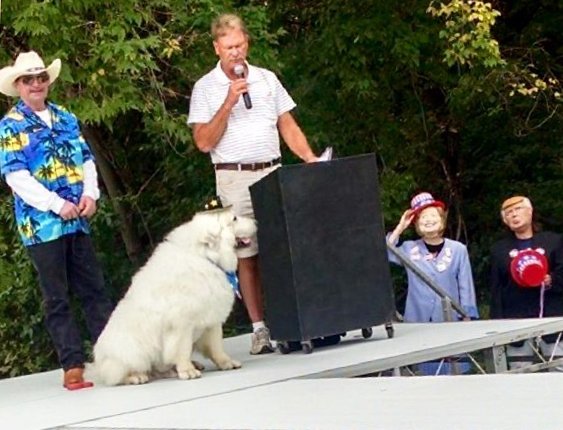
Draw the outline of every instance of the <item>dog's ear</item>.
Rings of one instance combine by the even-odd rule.
[[[221,226],[219,222],[218,218],[216,214],[205,215],[210,218],[207,223],[207,227],[203,232],[201,238],[201,242],[208,246],[212,246],[216,244],[220,240]]]

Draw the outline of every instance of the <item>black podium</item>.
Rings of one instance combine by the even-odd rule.
[[[380,204],[376,161],[374,153],[316,163],[283,166],[253,185],[250,190],[258,227],[260,272],[264,289],[267,319],[272,338],[281,341],[306,341],[361,328],[371,331],[371,327],[385,323],[390,337],[389,326],[395,311],[394,298],[385,241]]]

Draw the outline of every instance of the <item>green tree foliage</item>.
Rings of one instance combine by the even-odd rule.
[[[473,1],[429,2],[407,1],[397,2],[361,1],[330,1],[324,0],[290,1],[275,1],[276,22],[288,29],[288,35],[282,41],[285,76],[300,101],[299,114],[309,137],[318,146],[334,145],[340,156],[373,151],[378,154],[386,226],[392,228],[408,204],[409,197],[421,189],[432,191],[449,205],[449,236],[468,243],[480,294],[484,300],[488,289],[486,282],[488,247],[503,230],[498,217],[498,203],[514,192],[530,195],[546,227],[561,231],[561,201],[555,196],[562,192],[561,169],[563,161],[561,107],[561,33],[554,30],[561,22],[561,5],[553,1],[536,2],[526,1],[486,3]]]
[[[468,243],[481,301],[486,304],[488,246],[503,231],[497,214],[499,202],[514,192],[530,195],[545,227],[563,232],[562,172],[563,164],[561,86],[562,7],[557,0],[480,1],[468,0],[435,1],[277,0],[272,2],[253,0],[122,0],[110,2],[105,0],[21,0],[2,3],[0,61],[6,65],[19,51],[34,48],[49,61],[60,56],[64,68],[52,92],[53,99],[79,114],[86,136],[95,150],[104,191],[94,228],[107,279],[117,299],[134,271],[165,232],[191,216],[204,196],[213,193],[213,173],[207,156],[196,151],[185,123],[192,84],[216,63],[208,28],[213,17],[221,12],[234,10],[245,18],[252,37],[250,61],[277,71],[298,103],[297,116],[314,148],[334,147],[339,157],[374,151],[378,156],[385,222],[390,230],[416,191],[429,190],[449,204],[449,236]],[[55,365],[40,319],[40,307],[32,270],[16,237],[8,205],[9,195],[4,185],[0,210],[1,265],[0,342],[9,346],[0,353],[0,375],[24,373]],[[286,151],[283,156],[289,163],[296,160]],[[4,110],[13,101],[2,99]]]
[[[31,287],[35,285],[33,271],[25,256],[25,251],[19,243],[19,239],[10,228],[14,225],[11,205],[7,199],[1,199],[0,204],[0,217],[2,228],[0,228],[0,341],[2,345],[0,352],[0,376],[13,376],[52,367],[56,361],[42,323],[38,288]]]
[[[19,52],[31,49],[38,51],[47,63],[59,57],[63,63],[61,75],[49,93],[53,100],[66,106],[82,120],[83,130],[95,153],[104,193],[94,224],[95,237],[107,280],[116,299],[121,296],[132,274],[166,232],[192,216],[206,196],[214,193],[214,177],[208,157],[195,149],[186,122],[192,84],[217,63],[209,33],[211,19],[221,12],[233,10],[232,2],[216,0],[181,1],[177,0],[131,0],[109,1],[101,0],[51,1],[20,0],[2,4],[0,54],[1,65],[10,64]],[[5,248],[0,257],[2,276],[0,315],[0,340],[4,348],[0,355],[0,375],[14,375],[56,366],[45,330],[41,326],[40,301],[32,269],[24,251],[18,243],[13,222],[6,206],[0,231]],[[276,33],[269,30],[265,7],[249,4],[236,10],[246,19],[256,47],[252,53],[254,62],[276,65]],[[11,199],[4,184],[1,200],[7,204]],[[2,98],[3,112],[14,101]],[[38,345],[45,349],[36,355]]]
[[[492,8],[492,4],[478,1],[453,0],[446,4],[432,1],[427,11],[434,16],[446,18],[444,29],[439,32],[439,37],[447,41],[448,46],[444,54],[444,61],[450,66],[457,64],[465,64],[472,65],[475,60],[488,68],[506,64],[501,57],[498,42],[491,37],[491,30],[500,12]]]

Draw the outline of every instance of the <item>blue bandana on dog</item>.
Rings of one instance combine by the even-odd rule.
[[[227,279],[231,285],[234,293],[239,299],[242,299],[241,292],[240,294],[239,281],[236,272],[225,272],[227,277]]]

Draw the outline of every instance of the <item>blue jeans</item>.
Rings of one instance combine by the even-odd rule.
[[[43,300],[46,326],[54,343],[60,363],[64,370],[75,367],[83,367],[86,360],[80,335],[80,330],[72,313],[70,303],[70,292],[80,300],[92,342],[95,343],[102,331],[113,309],[113,305],[105,291],[103,275],[95,254],[92,242],[88,235],[80,233],[63,236],[56,240],[30,246],[27,249],[33,264],[38,274]]]

